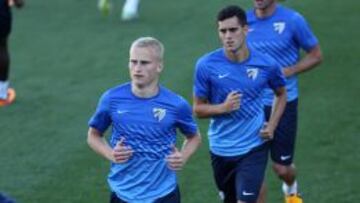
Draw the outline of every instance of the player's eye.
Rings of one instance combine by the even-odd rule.
[[[135,60],[130,60],[130,64],[132,65],[136,65],[137,63],[137,61]]]
[[[219,29],[220,33],[224,34],[228,31],[226,29]]]
[[[140,61],[141,66],[142,65],[146,65],[150,64],[150,61]]]
[[[237,28],[229,28],[229,30],[228,28],[229,32],[233,33],[237,31],[239,29]]]

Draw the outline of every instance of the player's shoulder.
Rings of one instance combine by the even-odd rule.
[[[223,52],[223,48],[220,48],[205,54],[199,58],[197,62],[197,66],[201,65],[205,65],[210,63],[214,63],[214,62],[223,60],[224,56]]]
[[[187,100],[184,97],[177,93],[163,86],[160,86],[160,95],[159,99],[161,103],[167,103],[168,106],[171,106],[176,109],[181,109],[186,106],[189,106],[189,104]]]
[[[278,5],[277,8],[277,15],[281,16],[290,21],[296,21],[302,19],[304,19],[304,17],[297,11],[296,10],[289,7],[286,7],[282,5]]]
[[[186,101],[182,96],[175,92],[161,85],[160,86],[160,92],[162,99],[166,99],[164,100],[169,101],[176,103],[177,103],[181,102]]]
[[[103,93],[103,97],[110,98],[121,96],[124,96],[130,93],[131,87],[130,81],[126,83],[120,84],[110,88]]]

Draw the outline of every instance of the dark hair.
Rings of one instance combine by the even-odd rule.
[[[218,22],[221,21],[228,19],[228,18],[237,17],[238,20],[240,25],[242,26],[247,25],[247,19],[246,14],[244,10],[238,6],[234,5],[229,5],[231,6],[227,6],[220,10],[218,14],[217,19]]]

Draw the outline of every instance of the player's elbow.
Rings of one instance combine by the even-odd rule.
[[[88,131],[87,140],[86,140],[88,145],[90,146],[90,147],[94,145],[95,140],[101,136],[100,132],[97,130],[91,127],[90,127]]]
[[[311,52],[311,56],[315,62],[315,65],[320,65],[323,61],[323,56],[320,46],[316,46]]]
[[[193,109],[193,115],[194,113],[195,117],[200,118],[206,118],[206,116],[203,112],[202,109],[196,106],[194,106]]]

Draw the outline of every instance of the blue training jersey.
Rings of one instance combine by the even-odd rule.
[[[263,18],[259,18],[255,15],[255,11],[254,9],[247,11],[247,18],[249,26],[249,31],[247,37],[249,46],[254,48],[271,56],[279,63],[280,67],[285,68],[295,65],[300,60],[300,49],[308,51],[315,47],[319,43],[316,37],[312,32],[305,19],[298,13],[288,8],[286,8],[280,5],[277,5],[275,12],[270,16]],[[295,75],[286,79],[287,96],[288,96],[287,100],[292,101],[298,97],[298,77]],[[267,89],[264,94],[264,101],[266,105],[271,105],[274,97],[273,92],[269,89]]]
[[[111,163],[111,168],[108,177],[108,182],[112,191],[116,193],[118,197],[128,202],[135,203],[150,203],[174,190],[177,185],[176,175],[174,171],[168,168],[165,158],[167,155],[171,154],[172,146],[176,144],[176,129],[179,129],[185,136],[195,135],[197,132],[197,126],[193,118],[190,105],[180,96],[161,86],[158,94],[151,98],[139,98],[132,93],[130,83],[126,83],[106,91],[102,96],[96,110],[88,125],[104,133],[111,124],[112,129],[110,144],[113,148],[121,138],[125,138],[125,145],[131,147],[134,151],[133,155],[127,162],[119,164]]]
[[[208,100],[210,104],[219,104],[224,102],[228,94],[232,91],[237,91],[242,94],[240,108],[230,113],[215,116],[211,117],[208,131],[210,150],[215,154],[222,156],[234,156],[244,154],[264,142],[260,136],[260,131],[263,126],[264,120],[264,114],[262,98],[262,94],[265,87],[276,89],[285,85],[284,79],[279,67],[273,59],[259,52],[250,50],[250,57],[242,63],[231,61],[225,56],[225,51],[222,47],[200,58],[197,63],[194,79],[194,93],[197,98]]]

